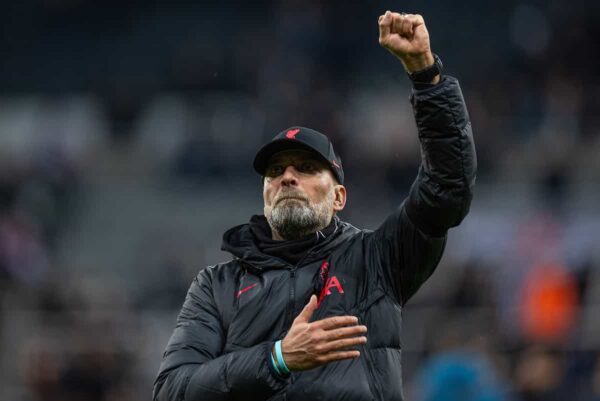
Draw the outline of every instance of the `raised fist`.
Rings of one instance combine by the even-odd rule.
[[[403,14],[387,11],[385,14],[380,16],[378,21],[379,29],[379,43],[383,47],[399,58],[408,72],[413,72],[422,70],[434,64],[434,60],[430,45],[429,35],[422,16],[417,14]]]

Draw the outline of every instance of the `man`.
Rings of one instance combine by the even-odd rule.
[[[263,177],[264,216],[253,216],[250,223],[232,228],[224,234],[223,248],[234,256],[234,260],[201,270],[191,286],[165,353],[155,385],[154,399],[162,401],[301,400],[402,400],[400,350],[401,308],[431,274],[442,256],[447,230],[461,222],[469,208],[475,176],[475,157],[469,119],[458,83],[454,78],[440,75],[441,64],[430,49],[428,32],[421,16],[388,12],[379,17],[380,44],[400,59],[416,88],[411,98],[421,141],[423,162],[407,200],[375,231],[357,229],[335,215],[345,207],[346,197],[342,164],[326,136],[306,128],[294,127],[280,133],[257,153],[253,166]]]

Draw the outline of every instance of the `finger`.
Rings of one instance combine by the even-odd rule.
[[[313,294],[310,299],[309,301],[300,313],[296,318],[295,321],[298,322],[303,322],[308,323],[310,320],[314,312],[317,308],[317,299],[316,295]]]
[[[398,13],[392,13],[392,20],[393,18],[392,25],[392,31],[395,33],[402,34],[402,28],[401,26],[404,19],[402,15]]]
[[[391,30],[392,16],[390,11],[386,11],[385,15],[380,16],[378,21],[379,29],[379,40],[380,44],[383,44],[389,35]]]
[[[357,350],[353,350],[349,351],[339,351],[328,353],[324,355],[317,357],[317,362],[323,364],[335,361],[358,358],[360,356],[360,352]]]
[[[367,327],[362,325],[357,326],[345,327],[332,330],[325,331],[323,337],[326,341],[330,341],[340,339],[347,337],[355,336],[367,333]]]
[[[402,26],[402,35],[408,37],[412,37],[413,33],[413,26],[411,18],[411,15],[407,15],[403,17]]]
[[[367,340],[367,336],[359,336],[361,337],[356,337],[337,340],[330,342],[322,346],[321,349],[324,353],[329,353],[329,352],[345,350],[352,347],[366,344]]]
[[[410,14],[412,15],[407,16],[410,21],[412,25],[413,29],[420,25],[422,25],[424,24],[424,20],[422,16],[419,14]]]
[[[336,316],[324,319],[312,323],[315,327],[317,329],[329,330],[338,328],[346,326],[353,326],[358,324],[358,318],[354,316]]]
[[[408,37],[412,36],[412,24],[409,18],[411,15],[405,14],[394,13],[394,30],[399,34],[404,37]]]

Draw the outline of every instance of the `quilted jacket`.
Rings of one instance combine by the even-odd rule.
[[[376,230],[362,230],[335,218],[336,231],[320,241],[296,264],[262,253],[256,245],[248,224],[235,227],[224,233],[223,249],[233,254],[232,260],[202,269],[192,283],[165,352],[154,388],[154,401],[253,401],[272,400],[403,401],[401,373],[401,318],[403,306],[433,272],[443,254],[448,229],[459,224],[468,212],[475,180],[476,160],[470,122],[458,81],[450,76],[444,76],[441,83],[425,90],[414,90],[411,97],[421,148],[422,161],[418,174],[407,198]],[[356,315],[368,328],[368,343],[360,347],[360,358],[331,363],[308,371],[293,372],[289,378],[282,378],[272,368],[269,354],[274,342],[283,337],[312,294],[318,294],[320,303],[313,320],[338,315]]]

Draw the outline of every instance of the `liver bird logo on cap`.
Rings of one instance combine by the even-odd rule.
[[[295,139],[295,136],[301,131],[298,129],[291,129],[286,133],[286,137],[290,139]]]

